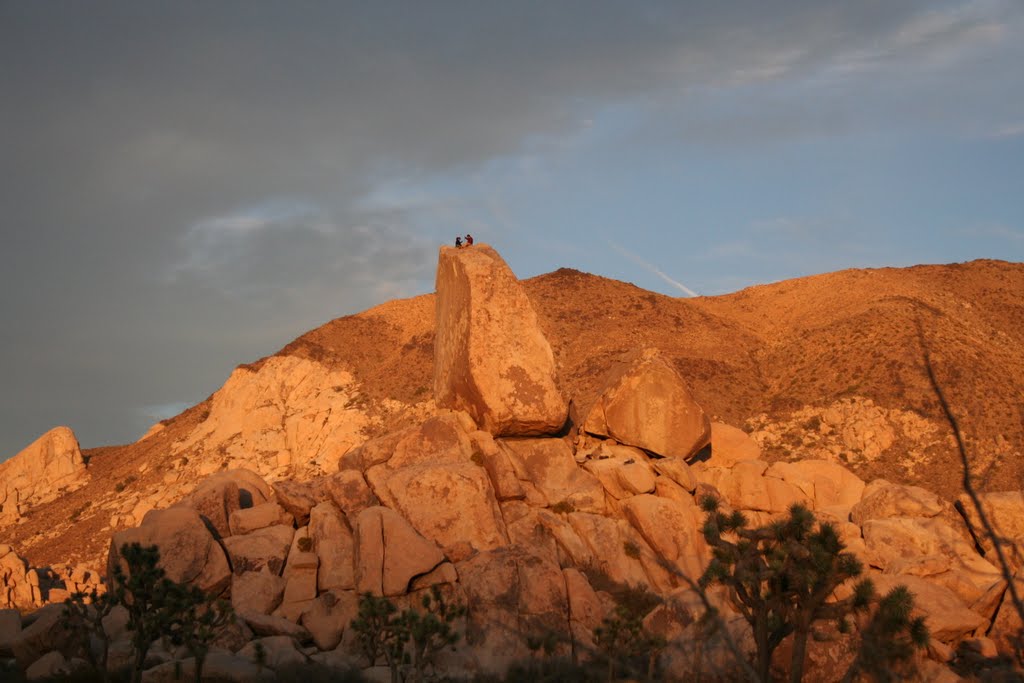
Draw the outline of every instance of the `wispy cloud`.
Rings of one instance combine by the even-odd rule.
[[[1004,40],[1013,30],[996,3],[980,0],[910,14],[888,31],[875,34],[870,41],[837,50],[824,61],[814,79],[827,83],[893,70],[913,70],[925,72],[946,69],[976,53]]]
[[[309,219],[323,213],[318,207],[308,202],[290,199],[276,198],[234,211],[229,213],[200,220],[190,226],[186,235],[192,237],[204,235],[246,235],[270,229],[290,228],[300,224],[318,227],[315,221],[311,223]]]
[[[989,137],[996,138],[1010,138],[1024,135],[1024,121],[1003,125],[992,132]]]
[[[756,244],[750,240],[734,240],[715,244],[708,248],[704,253],[705,258],[751,258],[756,257],[758,250]]]
[[[139,412],[145,417],[155,421],[160,421],[178,415],[196,402],[177,401],[172,402],[143,406]]]
[[[665,273],[656,266],[648,262],[638,255],[625,249],[611,240],[607,240],[608,245],[614,250],[634,263],[653,274],[690,297],[696,297],[700,296],[699,294],[682,283],[674,279]]]
[[[847,234],[849,230],[850,217],[840,215],[802,216],[782,216],[751,221],[749,225],[749,233],[757,239],[766,238],[774,240],[812,241],[833,240],[836,236]]]
[[[992,238],[1004,240],[1015,243],[1024,243],[1024,230],[1017,229],[1003,224],[995,223],[997,224],[982,224],[970,227],[962,231],[963,235],[979,238]]]
[[[306,232],[324,236],[334,232],[335,228],[324,211],[313,204],[292,199],[271,199],[266,201],[223,214],[200,219],[188,227],[181,237],[182,256],[170,264],[165,273],[167,281],[173,282],[184,276],[213,273],[226,268],[246,255],[253,245],[275,238],[275,234],[285,233]]]

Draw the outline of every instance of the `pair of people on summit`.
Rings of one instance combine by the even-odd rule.
[[[455,240],[455,244],[456,248],[460,248],[464,246],[472,246],[474,241],[472,236],[470,234],[466,234],[463,242],[462,236],[457,236]]]

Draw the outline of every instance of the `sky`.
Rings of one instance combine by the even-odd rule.
[[[432,291],[437,246],[467,232],[496,247],[521,279],[568,266],[674,296],[717,295],[752,285],[840,269],[956,262],[982,258],[1024,261],[1024,7],[1020,0],[746,0],[445,2],[71,1],[0,0],[0,461],[55,425],[68,424],[86,447],[134,441],[151,425],[214,393],[235,366],[267,355],[321,323],[393,299]]]

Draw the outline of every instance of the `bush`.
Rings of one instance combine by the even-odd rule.
[[[304,664],[293,664],[280,667],[275,672],[277,683],[363,683],[367,680],[359,670],[340,670],[332,668],[313,662],[308,662]]]

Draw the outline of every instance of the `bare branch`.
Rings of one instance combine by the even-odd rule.
[[[942,409],[943,413],[953,432],[963,472],[962,477],[962,487],[970,499],[975,509],[986,536],[992,543],[999,563],[999,567],[1003,578],[1006,582],[1014,607],[1024,623],[1024,606],[1015,584],[1014,575],[1006,556],[1001,538],[996,532],[983,507],[973,484],[969,458],[959,424],[937,379],[927,346],[925,342],[922,323],[918,318],[917,323],[919,340],[929,381]],[[1015,640],[1015,648],[1018,661],[1024,662],[1024,647],[1020,633]],[[969,527],[972,521],[965,518]]]

